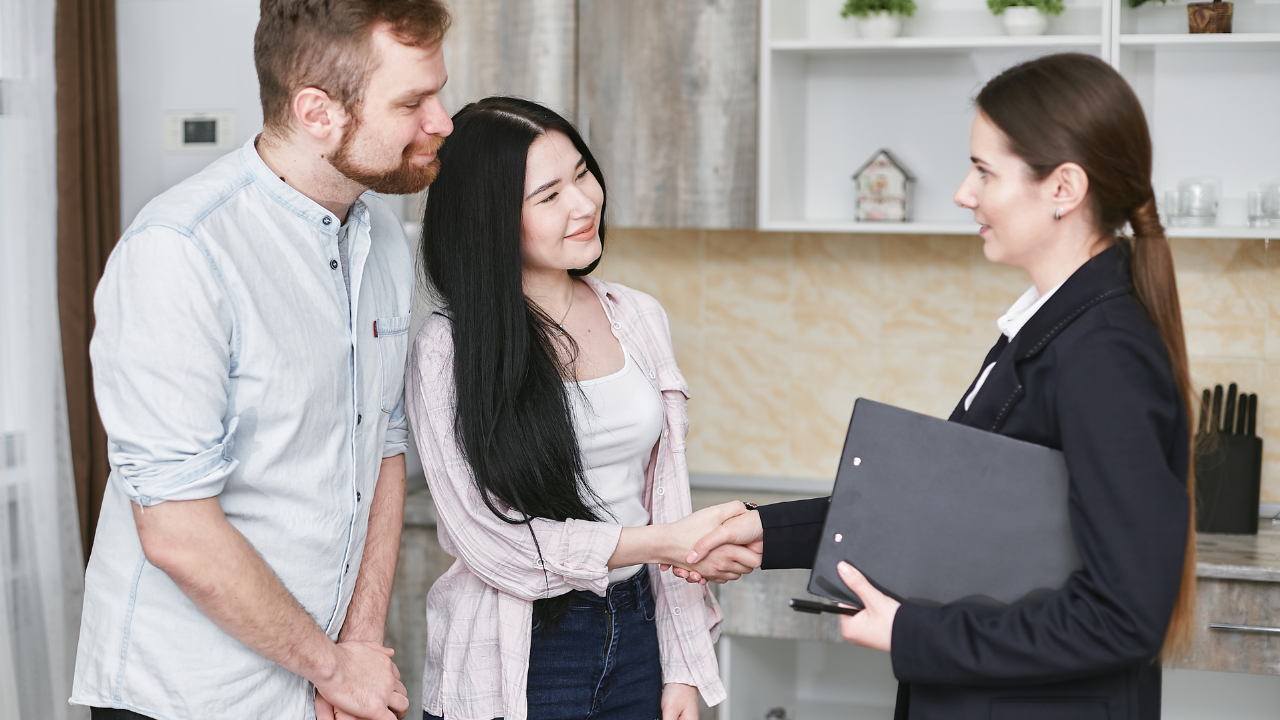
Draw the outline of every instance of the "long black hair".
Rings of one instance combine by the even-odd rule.
[[[599,520],[599,501],[589,487],[577,439],[566,384],[574,376],[563,357],[572,357],[577,346],[523,290],[521,240],[527,153],[538,136],[557,130],[569,138],[604,191],[604,176],[579,133],[566,119],[542,105],[518,98],[494,96],[467,105],[453,117],[454,131],[439,152],[441,172],[431,187],[425,207],[420,255],[426,275],[452,322],[456,392],[455,431],[481,497],[491,512],[511,524],[529,524],[533,518]],[[567,595],[535,603],[535,617],[554,627],[569,602]],[[585,276],[597,266],[599,257],[585,268],[569,272]],[[604,208],[602,203],[599,236],[605,238]]]

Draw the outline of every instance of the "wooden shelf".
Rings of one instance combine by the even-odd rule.
[[[1052,47],[1100,47],[1103,39],[1098,35],[1043,35],[1037,36],[921,37],[900,37],[884,39],[865,39],[857,38],[815,41],[809,40],[773,40],[769,46],[772,51],[807,54],[839,54],[859,52],[950,50],[959,50]]]
[[[1236,239],[1275,239],[1280,240],[1280,227],[1252,228],[1245,226],[1212,226],[1210,227],[1166,227],[1166,237],[1177,238]]]
[[[833,220],[825,221],[803,220],[781,221],[775,220],[761,226],[759,230],[773,232],[805,232],[828,233],[871,234],[958,235],[977,235],[979,227],[976,223],[958,222],[860,222],[849,220]]]
[[[1119,40],[1120,46],[1147,46],[1214,47],[1252,45],[1280,45],[1280,33],[1207,33],[1205,34],[1121,34]]]
[[[758,229],[769,232],[800,232],[866,234],[897,234],[977,236],[979,227],[976,223],[956,222],[863,222],[834,220],[826,221],[804,220],[779,221],[775,220],[763,225]],[[1280,239],[1280,227],[1252,228],[1241,226],[1213,226],[1209,227],[1166,227],[1166,236],[1173,238],[1238,239]]]

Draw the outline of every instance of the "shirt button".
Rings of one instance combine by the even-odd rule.
[[[322,223],[327,226],[331,224],[332,220],[330,216],[324,216],[322,219]]]
[[[662,432],[662,435],[664,438],[668,436],[669,430],[665,427]]]
[[[361,492],[357,491],[356,497],[357,503],[361,502],[362,496]]]
[[[362,419],[362,415],[358,414],[357,417],[357,424],[360,424]]]
[[[656,372],[652,372],[652,370],[649,374],[649,377],[652,379],[656,379]]]
[[[330,265],[331,269],[337,269],[338,267],[338,262],[335,258],[334,260],[331,260]]]
[[[349,564],[346,564],[344,568],[344,575],[348,573],[349,569]]]
[[[679,607],[674,607],[672,611],[674,615],[679,616],[681,615],[681,608]]]
[[[612,327],[616,330],[617,330],[621,329],[621,324],[616,322],[612,324]]]
[[[656,493],[660,496],[664,495],[666,490],[662,487],[660,487],[656,489]]]

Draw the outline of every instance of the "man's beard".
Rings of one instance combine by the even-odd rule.
[[[418,154],[436,153],[444,143],[444,137],[433,136],[428,142],[409,146],[403,151],[402,162],[392,170],[380,172],[369,171],[355,162],[350,156],[359,128],[353,128],[351,132],[345,133],[338,149],[329,156],[328,160],[335,169],[350,180],[378,193],[393,195],[413,194],[422,191],[436,179],[440,169],[440,160],[438,156],[424,166],[414,162],[411,157]]]

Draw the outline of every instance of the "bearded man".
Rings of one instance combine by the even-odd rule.
[[[398,219],[374,193],[407,194],[423,190],[439,172],[436,153],[453,126],[437,97],[447,77],[440,48],[450,17],[438,0],[263,0],[254,46],[265,127],[262,135],[151,201],[128,228],[110,258],[95,297],[96,327],[91,345],[96,400],[108,437],[111,474],[88,567],[72,703],[92,706],[92,718],[179,720],[403,717],[408,705],[403,684],[382,640],[403,518],[406,432],[402,385],[415,277],[410,251]]]

